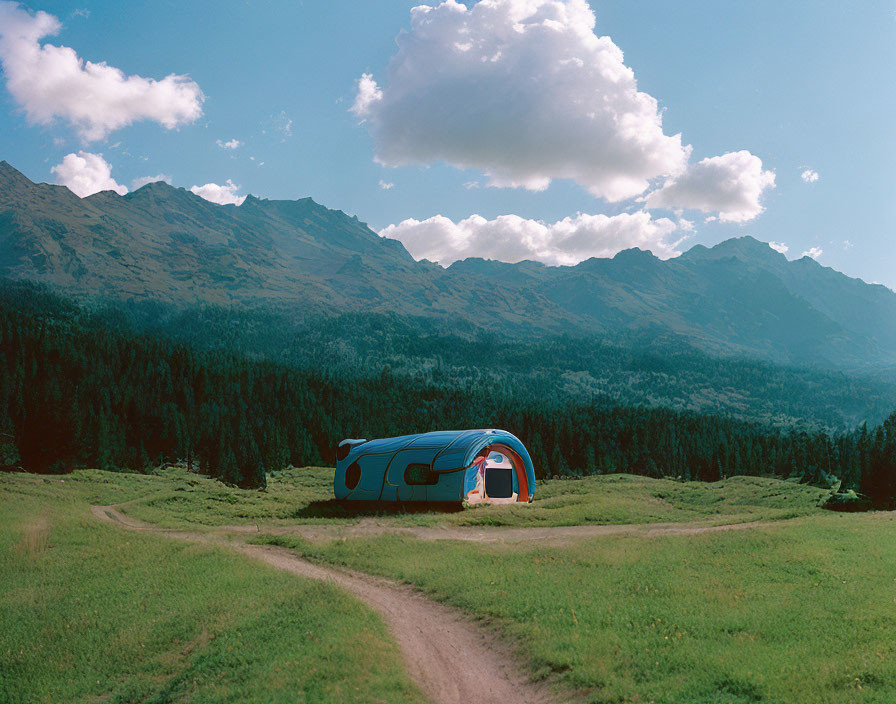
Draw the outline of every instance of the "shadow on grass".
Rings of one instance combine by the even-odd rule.
[[[295,518],[346,518],[372,516],[388,516],[430,513],[434,514],[455,513],[463,510],[462,504],[458,502],[394,502],[372,501],[345,501],[334,499],[313,501],[293,514]]]

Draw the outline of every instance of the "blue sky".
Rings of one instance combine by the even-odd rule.
[[[896,91],[896,5],[892,2],[655,2],[593,1],[594,34],[612,42],[599,45],[580,33],[587,24],[573,0],[540,3],[557,42],[540,30],[520,36],[499,24],[519,15],[520,0],[491,0],[494,11],[425,13],[412,24],[412,2],[316,2],[114,3],[29,3],[27,7],[59,18],[59,33],[38,38],[41,45],[68,46],[81,58],[149,79],[190,76],[147,94],[146,104],[113,116],[89,117],[103,103],[73,90],[36,95],[26,79],[13,91],[8,81],[29,69],[8,42],[0,41],[6,87],[0,94],[0,155],[34,180],[89,185],[105,165],[123,193],[138,178],[165,175],[177,186],[222,186],[200,193],[212,198],[250,193],[269,198],[313,197],[406,241],[413,254],[448,261],[475,252],[506,259],[533,258],[568,264],[590,255],[610,255],[624,245],[650,247],[660,256],[746,234],[785,245],[791,259],[811,250],[822,264],[896,288],[896,236],[893,224]],[[582,102],[596,106],[637,105],[635,145],[608,156],[600,139],[617,144],[624,135],[575,116]],[[613,78],[612,44],[622,51],[637,87],[623,91]],[[513,55],[516,73],[484,72],[466,60],[480,49],[498,68]],[[365,108],[357,103],[359,80],[366,74],[375,99]],[[651,124],[652,107],[632,102],[635,93],[656,99],[661,128]],[[566,69],[579,41],[585,67]],[[717,183],[735,177],[739,192],[718,192]],[[192,103],[185,80],[201,89],[204,101]],[[559,67],[548,79],[535,74],[553,61]],[[472,50],[455,39],[471,35],[478,43]],[[101,164],[67,155],[102,155]],[[395,37],[405,31],[401,55]]]

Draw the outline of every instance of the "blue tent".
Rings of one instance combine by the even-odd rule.
[[[487,502],[491,503],[532,502],[536,485],[532,461],[524,445],[508,431],[492,430],[442,431],[375,440],[342,440],[337,449],[337,465],[334,481],[334,493],[337,499],[383,501]]]

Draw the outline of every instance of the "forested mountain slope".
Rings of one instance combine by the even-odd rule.
[[[42,281],[70,294],[96,299],[155,300],[183,307],[207,303],[242,310],[277,309],[298,321],[350,312],[390,313],[437,320],[441,328],[474,338],[476,329],[499,330],[512,337],[530,339],[563,333],[592,334],[639,345],[683,343],[716,354],[854,369],[896,367],[896,292],[853,279],[805,258],[792,262],[752,237],[730,240],[710,249],[697,245],[677,259],[662,261],[645,251],[627,249],[611,259],[591,259],[572,267],[550,267],[531,262],[513,264],[473,259],[458,262],[446,269],[427,261],[415,262],[400,242],[380,237],[357,219],[309,200],[271,201],[248,196],[242,206],[217,206],[185,190],[162,183],[150,184],[124,196],[105,191],[81,200],[64,187],[33,183],[4,161],[0,165],[0,278]]]
[[[545,397],[526,383],[467,384],[394,374],[387,368],[372,374],[363,370],[300,369],[223,352],[209,352],[91,324],[73,304],[55,296],[29,290],[28,301],[5,295],[0,301],[0,446],[6,462],[39,472],[66,472],[80,466],[142,469],[182,458],[204,472],[243,487],[263,487],[267,473],[287,466],[333,462],[336,443],[344,437],[379,437],[444,428],[506,427],[525,438],[539,476],[623,472],[714,481],[724,476],[773,474],[826,484],[834,474],[847,486],[865,489],[881,506],[890,506],[896,496],[896,413],[877,430],[833,434],[820,431],[783,430],[719,415],[615,405],[605,398]]]

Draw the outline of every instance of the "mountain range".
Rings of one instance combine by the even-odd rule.
[[[780,363],[807,363],[853,369],[887,367],[896,364],[896,292],[846,276],[807,257],[793,261],[750,236],[728,240],[710,248],[698,244],[679,257],[663,261],[640,249],[624,250],[611,259],[592,258],[567,268],[526,261],[512,264],[473,257],[444,268],[429,261],[415,261],[400,242],[379,236],[356,217],[325,207],[308,198],[292,201],[264,200],[249,195],[240,206],[212,204],[187,190],[155,182],[122,196],[109,190],[81,199],[63,186],[34,183],[4,161],[0,163],[0,278],[39,281],[66,293],[92,300],[153,300],[178,306],[207,305],[284,310],[298,317],[369,311],[439,319],[449,328],[503,330],[509,335],[529,337],[566,332],[644,340],[674,338],[715,354],[748,356]]]

